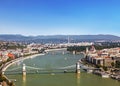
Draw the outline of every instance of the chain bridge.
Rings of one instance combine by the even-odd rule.
[[[24,75],[29,74],[40,74],[55,73],[72,73],[77,72],[75,73],[80,73],[81,68],[82,69],[85,70],[89,72],[93,71],[95,68],[90,67],[83,65],[81,61],[78,61],[76,64],[63,67],[53,68],[41,68],[30,66],[24,64],[15,68],[4,70],[6,71],[2,71],[3,73],[7,75],[8,73],[8,75],[11,74],[11,75],[18,74],[26,74]]]
[[[25,66],[20,66],[15,68],[9,69],[8,69],[5,71],[3,71],[5,75],[6,74],[22,74],[23,72],[23,68],[25,67],[25,68],[24,72],[25,70],[27,74],[35,74],[42,73],[40,74],[49,73],[56,73],[69,72],[75,72],[76,66],[77,65],[72,65],[64,67],[54,68],[41,68],[29,66],[25,65]]]

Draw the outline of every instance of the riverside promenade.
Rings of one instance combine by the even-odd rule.
[[[25,57],[21,57],[10,61],[3,65],[2,66],[1,71],[4,72],[5,72],[7,68],[16,63],[20,61],[26,60],[27,59],[36,57],[42,55],[46,55],[44,54],[36,54],[29,56]],[[3,74],[4,74],[4,73],[3,72]]]

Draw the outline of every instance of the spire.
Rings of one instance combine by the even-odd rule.
[[[87,46],[86,49],[86,53],[90,52],[89,51]]]
[[[70,44],[70,39],[68,34],[68,44]]]

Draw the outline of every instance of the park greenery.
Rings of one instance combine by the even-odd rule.
[[[113,48],[120,47],[120,43],[119,42],[117,43],[118,42],[114,43],[110,42],[107,42],[103,43],[100,44],[98,43],[96,44],[94,44],[94,46],[96,50],[100,50],[108,48]],[[84,52],[86,49],[86,47],[88,47],[89,51],[91,47],[92,46],[70,46],[68,48],[67,46],[67,51],[73,52],[72,51],[80,52]]]
[[[120,68],[120,61],[116,61],[115,67],[118,68]]]

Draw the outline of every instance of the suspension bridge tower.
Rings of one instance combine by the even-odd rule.
[[[79,74],[80,74],[80,63],[78,61],[76,64],[76,73]]]
[[[24,63],[22,69],[23,76],[26,76],[26,65]]]

